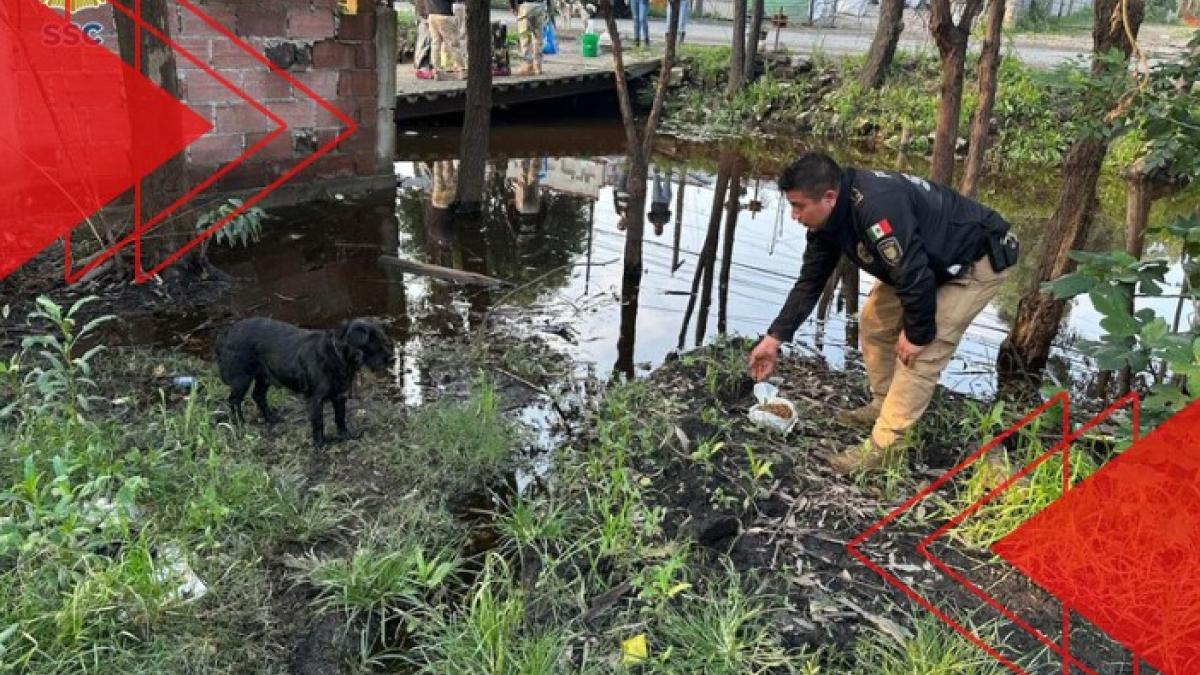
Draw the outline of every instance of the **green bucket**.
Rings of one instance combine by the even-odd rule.
[[[580,36],[581,48],[581,55],[584,57],[595,57],[599,56],[599,34],[595,33],[584,33]]]

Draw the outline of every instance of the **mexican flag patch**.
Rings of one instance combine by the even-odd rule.
[[[887,236],[891,235],[893,230],[887,219],[885,218],[868,228],[867,233],[872,243],[877,242]]]

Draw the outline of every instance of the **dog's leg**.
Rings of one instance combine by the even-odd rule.
[[[346,420],[346,406],[347,398],[340,396],[332,398],[332,404],[334,411],[335,422],[337,429],[337,438],[342,441],[353,439],[354,437],[347,427]]]
[[[307,402],[312,431],[312,440],[315,447],[320,448],[326,447],[327,443],[324,432],[323,410],[325,398],[323,394],[314,394],[309,397]]]
[[[244,418],[242,408],[242,403],[251,383],[250,377],[236,379],[230,383],[230,393],[228,399],[232,420],[236,425],[240,426],[244,424]]]
[[[267,393],[269,389],[269,382],[265,376],[261,375],[256,377],[252,394],[252,398],[257,405],[265,421],[269,424],[275,424],[282,421],[282,417],[275,411],[270,408],[268,404]]]

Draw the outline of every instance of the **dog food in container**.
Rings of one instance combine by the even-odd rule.
[[[748,414],[751,421],[760,426],[784,433],[789,433],[797,422],[797,415],[795,407],[790,401],[778,396],[778,388],[769,383],[762,382],[755,385],[754,394],[758,403],[750,409]]]

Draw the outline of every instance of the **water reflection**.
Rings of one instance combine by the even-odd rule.
[[[421,350],[438,336],[470,331],[502,313],[543,334],[602,377],[612,371],[632,374],[660,362],[669,351],[701,344],[722,333],[756,336],[770,323],[799,272],[805,241],[804,230],[789,220],[786,206],[773,184],[784,157],[753,162],[737,151],[666,140],[651,163],[646,189],[646,227],[641,265],[624,265],[630,189],[618,127],[579,134],[498,131],[499,151],[488,161],[483,212],[472,216],[456,215],[453,206],[458,164],[451,151],[426,138],[406,141],[428,143],[397,164],[399,189],[365,199],[323,202],[274,211],[263,242],[248,249],[214,249],[218,266],[246,282],[229,304],[233,315],[265,314],[306,326],[328,326],[353,315],[395,316],[406,387],[424,376],[417,371]],[[1004,312],[1033,272],[1033,257],[1027,255],[994,304],[982,313],[969,330],[941,382],[950,388],[982,394],[992,387],[991,365],[1006,328]],[[841,367],[857,347],[856,313],[873,280],[844,271],[829,288],[815,316],[797,334],[798,349],[820,352],[834,367]],[[1019,185],[985,186],[985,201],[1003,209],[1033,252],[1039,227],[1053,203],[1052,189]],[[507,288],[485,288],[435,279],[379,262],[384,255],[505,280]],[[1069,327],[1085,337],[1095,337],[1097,317],[1088,305],[1075,306]],[[1060,350],[1064,373],[1087,371],[1070,351]],[[893,156],[872,164],[869,158],[838,156],[853,166],[892,165]],[[522,141],[537,151],[520,153]]]

